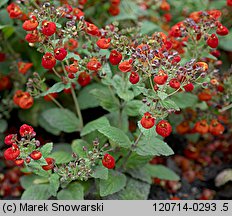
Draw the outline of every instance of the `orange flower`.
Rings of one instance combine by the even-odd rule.
[[[209,126],[206,120],[202,120],[197,122],[196,123],[194,127],[195,131],[201,134],[206,134],[208,132],[209,128]]]
[[[223,133],[224,131],[224,126],[220,123],[219,123],[217,119],[213,119],[210,124],[209,128],[209,132],[213,135],[217,136]]]
[[[20,108],[24,109],[28,109],[33,105],[34,101],[32,97],[28,92],[24,92],[21,90],[17,90],[14,95],[13,99],[14,103],[20,107]]]
[[[31,97],[31,96],[28,92],[24,92],[23,96],[19,99],[19,107],[23,109],[28,109],[32,106],[34,102],[33,97]]]
[[[20,73],[25,74],[26,74],[26,72],[34,65],[32,63],[20,62],[18,62],[18,69]]]
[[[190,130],[190,126],[188,121],[185,121],[181,122],[178,126],[177,124],[176,131],[180,134],[185,134],[189,132]]]

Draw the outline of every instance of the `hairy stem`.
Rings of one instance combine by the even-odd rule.
[[[220,113],[230,109],[232,108],[232,103],[228,105],[219,110]]]
[[[143,134],[141,131],[135,142],[132,144],[131,149],[125,157],[123,162],[121,166],[120,165],[119,169],[123,169],[121,168],[125,169],[126,167],[127,162],[133,152],[132,149],[136,148],[138,144],[138,143],[141,138]]]
[[[52,68],[52,69],[56,76],[59,76],[57,77],[61,78],[61,75],[54,69],[56,68]]]
[[[52,96],[48,94],[48,96],[59,108],[64,109],[64,107]]]
[[[82,130],[83,126],[83,119],[79,104],[77,98],[75,91],[75,90],[71,84],[71,93],[74,103],[77,115],[80,121],[80,127]],[[62,61],[61,66],[62,64],[62,68],[66,76],[67,78],[68,76],[67,72],[64,66],[64,64]]]

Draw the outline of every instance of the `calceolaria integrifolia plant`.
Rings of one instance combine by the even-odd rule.
[[[26,175],[21,177],[21,184],[25,190],[21,199],[49,198],[66,199],[147,199],[153,178],[178,181],[178,175],[164,165],[150,164],[151,159],[157,156],[167,156],[175,154],[165,139],[173,133],[220,136],[224,130],[221,114],[230,107],[229,99],[221,99],[223,91],[230,93],[224,87],[223,81],[218,75],[220,63],[218,59],[220,54],[217,49],[220,38],[230,33],[220,20],[221,14],[220,10],[195,11],[171,27],[168,32],[155,30],[150,34],[143,34],[139,24],[127,28],[118,21],[113,21],[101,26],[89,18],[84,9],[88,1],[79,1],[78,7],[71,1],[24,1],[10,2],[6,9],[12,23],[20,29],[18,33],[30,57],[21,56],[10,47],[3,44],[0,58],[6,50],[13,52],[6,58],[11,64],[6,74],[0,75],[0,87],[8,93],[4,100],[8,102],[8,112],[4,111],[1,117],[6,119],[12,109],[19,109],[19,119],[26,124],[18,126],[19,132],[8,133],[5,137],[5,144],[9,146],[4,153],[5,159],[14,162]],[[108,1],[108,13],[116,17],[120,12],[120,1]],[[165,1],[154,1],[162,11],[170,11],[170,5]],[[40,136],[44,132],[51,135],[50,142],[41,141]],[[194,117],[188,113],[190,108],[195,109]],[[2,31],[1,35],[7,42],[8,38]],[[61,137],[61,143],[57,143],[57,137]],[[94,115],[94,119],[89,120],[88,116]],[[228,76],[224,86],[230,82]],[[165,15],[166,21],[171,17]],[[5,79],[3,87],[2,79]]]

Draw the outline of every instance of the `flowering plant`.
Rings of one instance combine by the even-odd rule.
[[[178,181],[178,175],[167,167],[148,163],[155,156],[168,156],[174,154],[172,148],[164,141],[172,132],[182,134],[193,140],[193,135],[202,136],[221,136],[227,124],[225,111],[231,107],[230,77],[226,75],[218,76],[218,67],[223,63],[217,58],[221,55],[217,48],[220,40],[230,33],[221,20],[222,14],[220,10],[210,9],[189,13],[166,31],[161,28],[159,21],[156,25],[150,11],[161,9],[159,16],[163,17],[162,25],[171,22],[170,6],[167,0],[156,0],[141,4],[136,2],[124,1],[138,9],[144,17],[138,15],[134,18],[124,18],[132,20],[140,19],[149,26],[148,30],[136,22],[130,26],[129,20],[127,27],[123,22],[120,1],[111,0],[103,4],[106,9],[102,14],[108,18],[107,23],[100,19],[94,22],[100,16],[92,11],[97,8],[94,1],[78,1],[78,7],[71,1],[32,1],[26,0],[9,3],[4,10],[11,25],[3,23],[1,27],[1,36],[5,42],[1,44],[1,55],[2,69],[0,77],[0,90],[3,97],[1,107],[1,129],[3,133],[7,127],[7,119],[16,111],[23,125],[18,125],[19,132],[8,133],[3,140],[8,147],[4,152],[4,158],[20,167],[22,172],[28,174],[21,177],[21,184],[25,190],[21,199],[46,199],[53,197],[64,199],[100,198],[105,199],[147,199],[153,178]],[[48,134],[49,143],[42,138],[43,133]],[[232,4],[227,0],[228,7]],[[19,39],[21,44],[16,45]],[[17,36],[15,41],[13,35]]]

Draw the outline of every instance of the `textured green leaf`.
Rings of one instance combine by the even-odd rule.
[[[108,169],[106,168],[101,164],[99,164],[96,168],[95,166],[92,176],[93,178],[97,178],[105,180],[109,179],[108,178]]]
[[[84,136],[83,139],[84,140],[88,143],[92,143],[93,141],[93,140],[97,139],[99,142],[100,146],[104,145],[107,141],[109,139],[101,133],[98,131],[96,130]]]
[[[159,139],[156,137],[142,137],[137,146],[137,148],[135,148],[136,153],[142,156],[158,156],[162,155],[167,156],[174,154],[173,150],[163,141]]]
[[[155,177],[160,179],[169,180],[178,181],[180,179],[178,175],[170,169],[162,165],[149,165],[149,163],[146,167],[150,173],[152,177]]]
[[[71,58],[74,58],[76,60],[80,60],[80,56],[72,52],[68,52],[67,56],[66,56],[65,60],[67,60]]]
[[[60,183],[59,180],[59,175],[58,175],[54,173],[54,175],[53,173],[49,179],[50,183],[49,192],[52,196],[56,196],[57,192],[59,188]]]
[[[152,179],[151,174],[147,168],[146,170],[146,166],[142,166],[140,167],[135,168],[131,169],[128,169],[127,172],[129,174],[135,179],[137,179],[150,184],[152,183]]]
[[[56,164],[60,164],[67,163],[73,160],[72,155],[68,152],[58,151],[56,151],[52,153],[51,152],[50,157],[55,159]]]
[[[228,51],[232,51],[232,45],[231,41],[232,35],[232,29],[229,29],[229,34],[225,36],[219,38],[219,47],[223,49],[224,50]]]
[[[26,189],[22,195],[21,199],[24,200],[47,200],[51,195],[51,193],[49,191],[49,184],[42,184],[40,185],[33,185]]]
[[[100,196],[103,197],[108,195],[113,194],[121,190],[125,187],[126,183],[126,176],[123,174],[119,172],[114,170],[110,170],[109,173],[108,179],[106,180],[100,179],[99,187],[100,189]]]
[[[6,4],[9,0],[1,0],[0,4],[0,8],[1,7]]]
[[[80,130],[80,124],[79,120],[74,113],[67,109],[53,108],[51,109],[46,110],[40,115],[44,118],[42,119],[46,119],[46,122],[54,128],[59,129],[57,130],[63,131],[68,133],[75,132]]]
[[[54,135],[58,135],[62,132],[60,130],[56,128],[49,124],[45,118],[41,115],[40,115],[38,119],[38,121],[39,125],[43,128],[48,132]]]
[[[45,96],[51,93],[58,93],[65,89],[66,89],[70,88],[71,84],[70,83],[66,84],[63,83],[63,82],[59,82],[55,84],[46,91],[41,94],[41,96]]]
[[[134,98],[134,94],[133,91],[129,90],[127,85],[127,87],[125,87],[126,85],[127,80],[125,80],[120,76],[116,74],[113,78],[112,86],[113,84],[113,86],[116,90],[117,95],[122,99],[126,101],[129,101],[133,99]]]
[[[93,108],[98,106],[100,105],[99,101],[89,92],[95,89],[106,89],[106,87],[104,87],[101,85],[97,83],[92,83],[94,84],[88,85],[84,88],[82,88],[78,95],[78,100],[80,107],[82,110],[90,108]]]
[[[158,96],[161,100],[165,100],[168,96],[165,92],[158,91]]]
[[[135,152],[133,152],[127,161],[125,165],[127,169],[129,169],[140,168],[148,163],[153,157],[154,156],[143,156],[139,155]]]
[[[115,111],[117,112],[108,113],[106,116],[108,119],[111,125],[112,126],[117,127],[121,129],[125,132],[128,132],[129,126],[128,116],[127,115],[125,111],[123,111],[122,110],[121,115],[119,113],[119,111]],[[119,114],[120,116],[120,117],[119,119]]]
[[[166,99],[160,102],[162,106],[166,108],[167,109],[173,109],[178,111],[179,110],[180,110],[176,103],[172,100]]]
[[[190,93],[182,92],[176,94],[172,96],[171,95],[171,99],[176,103],[176,105],[182,109],[189,107],[190,107],[194,106],[197,102],[198,101],[198,97],[197,96]]]
[[[102,79],[103,80],[101,80],[104,85],[111,85],[112,83],[112,73],[110,65],[107,63],[102,67],[101,73],[100,71],[100,75]]]
[[[19,114],[18,115],[21,121],[37,127],[39,123],[40,113],[47,109],[52,108],[56,107],[55,106],[53,103],[49,103],[42,98],[38,99],[36,99],[36,101],[30,109],[22,110],[24,109],[19,110]],[[43,122],[41,122],[43,120],[41,119],[40,118],[41,125],[47,125],[47,123]],[[59,130],[57,133],[59,134]],[[53,132],[56,133],[56,131]],[[54,135],[56,135],[55,133]]]
[[[40,163],[40,161],[41,159],[37,161],[31,160],[30,163],[26,166],[37,175],[44,177],[48,177],[49,176],[49,172],[46,171],[42,169],[42,165],[46,165],[47,164],[46,161],[43,160],[42,162],[44,163]]]
[[[101,89],[94,89],[89,92],[96,97],[102,107],[110,112],[113,112],[118,110],[119,108],[119,101],[110,91],[106,91]]]
[[[51,152],[53,148],[53,143],[47,143],[41,147],[40,151],[42,154],[45,159]]]
[[[128,116],[138,116],[139,114],[140,108],[141,108],[143,104],[141,100],[134,100],[130,101],[130,102],[126,104],[125,109],[124,107],[126,114],[127,112]]]
[[[146,21],[146,20],[142,22],[141,31],[142,34],[146,34],[153,33],[156,31],[162,31],[162,29],[158,26],[160,25],[157,25],[150,21]]]
[[[4,35],[4,36],[6,39],[10,37],[10,35],[11,37],[14,32],[15,32],[15,28],[13,26],[7,25],[3,25],[5,26],[0,26],[0,29]]]
[[[98,130],[98,131],[107,137],[119,146],[125,148],[130,148],[131,146],[131,142],[128,137],[123,131],[118,128],[110,126],[105,126],[107,127],[103,127],[99,129]]]
[[[110,124],[107,118],[106,117],[103,117],[99,118],[86,124],[84,128],[83,128],[81,132],[81,136],[84,136],[92,132],[101,128],[102,127],[106,127],[110,126]]]
[[[80,157],[86,157],[86,151],[83,150],[83,147],[86,147],[88,150],[88,148],[90,145],[85,141],[81,139],[77,139],[73,141],[71,146],[74,153],[75,153]]]
[[[106,199],[121,200],[147,200],[150,190],[150,184],[143,182],[137,180],[132,178],[127,178],[127,183],[125,189],[122,190],[117,193],[110,196],[106,197]]]
[[[33,185],[37,185],[43,183],[48,183],[48,178],[46,178],[36,175],[33,174],[29,175],[25,175],[20,178],[20,183],[23,188],[26,189],[32,186]]]
[[[58,192],[57,196],[58,200],[83,200],[84,198],[84,190],[83,186],[79,183],[78,182],[74,182],[74,183],[69,184],[67,188],[65,188]]]
[[[6,120],[2,119],[0,119],[0,133],[6,132],[4,131],[6,130],[8,125]]]

